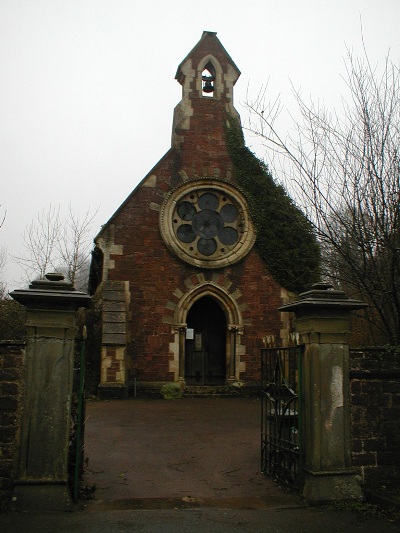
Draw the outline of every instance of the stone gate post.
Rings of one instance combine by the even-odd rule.
[[[299,299],[280,308],[281,311],[294,311],[296,319],[296,330],[305,348],[303,363],[302,390],[304,470],[305,481],[303,495],[311,503],[316,504],[337,500],[360,499],[362,495],[361,489],[351,465],[349,352],[350,311],[367,306],[361,301],[349,299],[344,292],[332,289],[331,285],[323,283],[314,285],[310,291],[300,294]]]
[[[27,339],[25,365],[23,406],[21,424],[21,433],[15,492],[17,507],[21,509],[33,509],[62,510],[70,508],[71,502],[67,484],[68,478],[68,452],[74,354],[74,341],[76,333],[76,310],[80,307],[88,307],[91,296],[75,290],[70,282],[64,281],[62,274],[48,274],[45,280],[33,281],[27,290],[14,290],[10,296],[27,307]]]

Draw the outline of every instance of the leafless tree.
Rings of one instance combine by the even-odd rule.
[[[58,242],[57,249],[61,266],[61,270],[77,289],[83,290],[87,290],[90,265],[90,254],[92,247],[93,238],[92,231],[92,224],[97,212],[92,213],[89,209],[82,215],[74,213],[70,204],[68,214],[65,221],[63,231]]]
[[[0,229],[4,223],[5,219],[6,219],[7,211],[3,211],[5,212],[2,215],[0,212]]]
[[[380,339],[393,344],[400,344],[400,120],[400,80],[399,69],[387,55],[382,69],[370,65],[367,54],[361,59],[347,52],[345,81],[348,97],[343,99],[342,111],[330,113],[325,107],[314,102],[306,103],[299,92],[294,91],[299,119],[294,121],[294,134],[285,137],[278,132],[277,119],[282,106],[276,101],[268,107],[263,93],[247,105],[250,112],[250,130],[262,137],[273,156],[275,171],[282,176],[288,189],[312,221],[321,246],[324,262],[324,277],[370,304],[369,318],[375,332],[380,331]]]
[[[3,280],[4,276],[4,271],[7,261],[7,252],[4,246],[0,246],[0,299],[4,299],[6,297],[7,293],[7,288],[6,284]],[[0,228],[2,227],[6,218],[6,216],[7,212],[5,210],[3,214],[0,213]]]
[[[36,219],[29,224],[23,235],[24,253],[18,256],[13,256],[14,261],[24,268],[26,281],[34,279],[43,279],[46,273],[50,271],[60,271],[79,289],[87,289],[91,247],[92,247],[91,230],[93,221],[97,211],[93,213],[89,210],[82,216],[75,213],[70,205],[66,216],[61,216],[60,207],[51,206],[47,209],[38,214]]]
[[[3,280],[4,278],[4,271],[7,261],[7,252],[5,247],[1,245],[0,250],[0,300],[4,299],[6,297],[7,293],[7,288],[6,284]]]
[[[13,256],[13,260],[25,270],[26,282],[36,278],[43,279],[47,272],[54,270],[57,257],[57,250],[58,242],[62,233],[62,225],[60,219],[60,207],[55,207],[50,205],[48,209],[38,213],[36,219],[31,221],[25,230],[22,236],[22,241],[24,252],[18,256]]]

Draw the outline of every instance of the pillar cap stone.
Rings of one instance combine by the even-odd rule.
[[[29,308],[69,309],[77,310],[80,307],[89,307],[91,298],[88,294],[75,289],[70,281],[65,280],[63,274],[59,273],[47,273],[45,279],[35,280],[31,282],[28,289],[18,289],[11,292],[10,295],[13,299]]]
[[[360,300],[349,298],[344,291],[335,289],[331,284],[323,282],[313,284],[309,291],[301,293],[296,301],[288,303],[280,307],[279,310],[285,312],[297,311],[301,309],[310,308],[333,308],[346,310],[350,311],[367,307],[365,303]]]

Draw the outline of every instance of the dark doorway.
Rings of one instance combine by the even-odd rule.
[[[226,374],[226,319],[223,311],[216,301],[210,297],[203,297],[195,303],[190,310],[187,317],[187,337],[185,347],[185,380],[188,385],[218,385],[225,384]]]

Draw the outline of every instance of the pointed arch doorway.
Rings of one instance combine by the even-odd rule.
[[[195,302],[190,309],[187,316],[187,331],[185,345],[185,382],[189,385],[223,385],[226,381],[226,339],[227,323],[225,313],[215,299],[209,296],[204,296]]]

